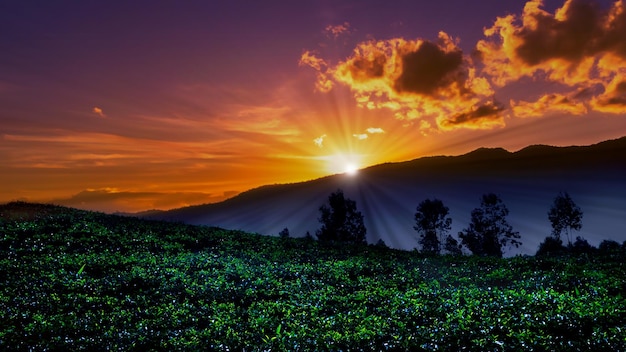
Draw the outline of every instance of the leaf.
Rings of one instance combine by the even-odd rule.
[[[280,335],[281,330],[282,328],[282,324],[279,324],[276,330],[276,335]]]
[[[85,268],[86,264],[87,263],[83,264],[79,270],[76,275],[79,276],[77,275],[81,275]]]

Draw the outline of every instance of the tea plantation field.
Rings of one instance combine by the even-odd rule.
[[[421,350],[428,351],[626,351],[626,266],[623,252],[589,256],[549,258],[519,257],[503,259],[468,257],[426,257],[417,253],[370,246],[323,245],[313,240],[269,237],[215,228],[143,220],[46,205],[11,203],[0,206],[0,350],[33,351],[54,350],[116,350],[317,351]]]

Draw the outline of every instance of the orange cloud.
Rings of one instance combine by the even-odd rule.
[[[347,21],[342,24],[336,25],[328,25],[324,30],[327,36],[336,39],[340,36],[344,34],[349,34],[350,32],[350,25]]]
[[[485,65],[484,72],[488,74],[496,85],[502,86],[525,76],[537,78],[541,73],[549,80],[572,86],[607,82],[597,75],[597,62],[607,55],[614,55],[626,60],[626,45],[623,39],[626,32],[626,17],[623,0],[617,0],[609,10],[603,10],[594,2],[579,0],[568,0],[552,14],[542,9],[543,0],[530,0],[525,6],[521,16],[510,15],[503,17],[498,17],[492,27],[485,29],[484,33],[488,38],[477,43],[477,52]]]
[[[101,117],[105,117],[105,115],[102,109],[98,107],[94,107],[92,110],[92,112],[100,116]]]
[[[307,50],[301,56],[299,63],[300,66],[309,66],[318,71],[327,66],[327,65],[324,59],[319,58],[313,53]]]
[[[363,134],[353,134],[353,138],[354,137],[360,140],[364,140],[368,138],[370,136],[366,133],[361,133]]]
[[[333,82],[329,78],[327,73],[328,65],[325,60],[319,58],[313,53],[309,51],[305,51],[301,56],[299,63],[300,66],[308,66],[312,68],[316,71],[316,90],[322,92],[329,92],[333,87]]]
[[[587,108],[584,103],[577,101],[571,97],[561,94],[551,93],[553,94],[545,94],[537,100],[533,102],[511,100],[510,102],[513,113],[516,117],[526,118],[527,117],[540,117],[550,113],[566,113],[576,115],[581,115],[587,113]]]
[[[480,102],[493,94],[490,84],[485,78],[477,76],[471,59],[465,56],[457,45],[458,41],[441,31],[436,42],[421,39],[411,40],[400,38],[376,41],[372,40],[358,44],[351,56],[327,70],[334,80],[349,87],[352,91],[358,106],[369,109],[388,109],[394,111],[395,116],[400,119],[444,119],[449,116],[463,113],[468,108],[480,109]],[[469,124],[468,128],[476,128],[476,124]],[[460,122],[456,127],[464,127]]]
[[[475,129],[490,129],[498,127],[502,127],[505,125],[503,115],[504,107],[500,104],[494,101],[482,104],[476,108],[472,108],[466,111],[449,118],[441,118],[436,121],[441,130],[452,130],[460,128]]]
[[[626,76],[616,76],[608,85],[604,93],[592,99],[591,104],[594,109],[601,112],[609,113],[622,114],[626,113]]]

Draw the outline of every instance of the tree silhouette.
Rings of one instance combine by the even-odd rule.
[[[582,218],[583,214],[580,208],[576,205],[567,192],[562,192],[554,198],[554,203],[547,213],[552,226],[552,235],[556,238],[560,238],[562,232],[565,231],[568,240],[568,244],[572,245],[571,236],[571,230],[580,230],[582,226]]]
[[[564,253],[568,250],[563,244],[562,240],[553,236],[549,236],[545,238],[544,242],[541,242],[535,255],[538,256],[552,256]]]
[[[445,249],[447,253],[454,255],[462,255],[461,245],[458,242],[455,238],[450,235],[448,235],[445,240],[444,249]]]
[[[513,231],[511,225],[507,222],[506,217],[509,212],[507,208],[499,197],[496,194],[490,193],[482,196],[480,208],[474,209],[471,213],[471,220],[468,228],[459,233],[459,237],[464,245],[475,255],[502,257],[503,253],[502,248],[508,243],[516,247],[522,243],[516,239],[521,238],[518,232]]]
[[[617,253],[619,253],[622,249],[619,243],[613,240],[607,240],[605,239],[599,244],[598,249],[602,254]]]
[[[577,236],[575,241],[574,242],[574,243],[569,245],[568,248],[571,252],[578,255],[587,254],[592,254],[595,249],[591,244],[589,244],[587,240],[579,236]]]
[[[290,236],[290,232],[289,232],[288,228],[285,228],[279,232],[279,237],[282,238],[288,238]]]
[[[320,241],[335,241],[357,243],[366,243],[366,230],[363,220],[363,216],[356,208],[356,202],[350,199],[345,198],[342,190],[340,188],[335,192],[330,194],[328,201],[328,205],[324,204],[319,208],[320,214],[319,220],[323,227],[317,230],[316,235]]]
[[[449,208],[445,206],[441,200],[437,199],[426,199],[417,206],[415,217],[416,224],[414,228],[419,234],[418,242],[422,247],[422,251],[427,253],[438,254],[440,253],[444,237],[450,232],[452,219],[448,216],[449,212]]]

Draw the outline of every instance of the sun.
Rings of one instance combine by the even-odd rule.
[[[353,163],[348,163],[345,165],[344,172],[344,173],[351,176],[356,175],[358,171],[358,167]]]
[[[362,156],[353,154],[339,153],[338,154],[330,155],[326,157],[328,171],[332,174],[343,174],[353,176],[357,174],[362,163]]]

